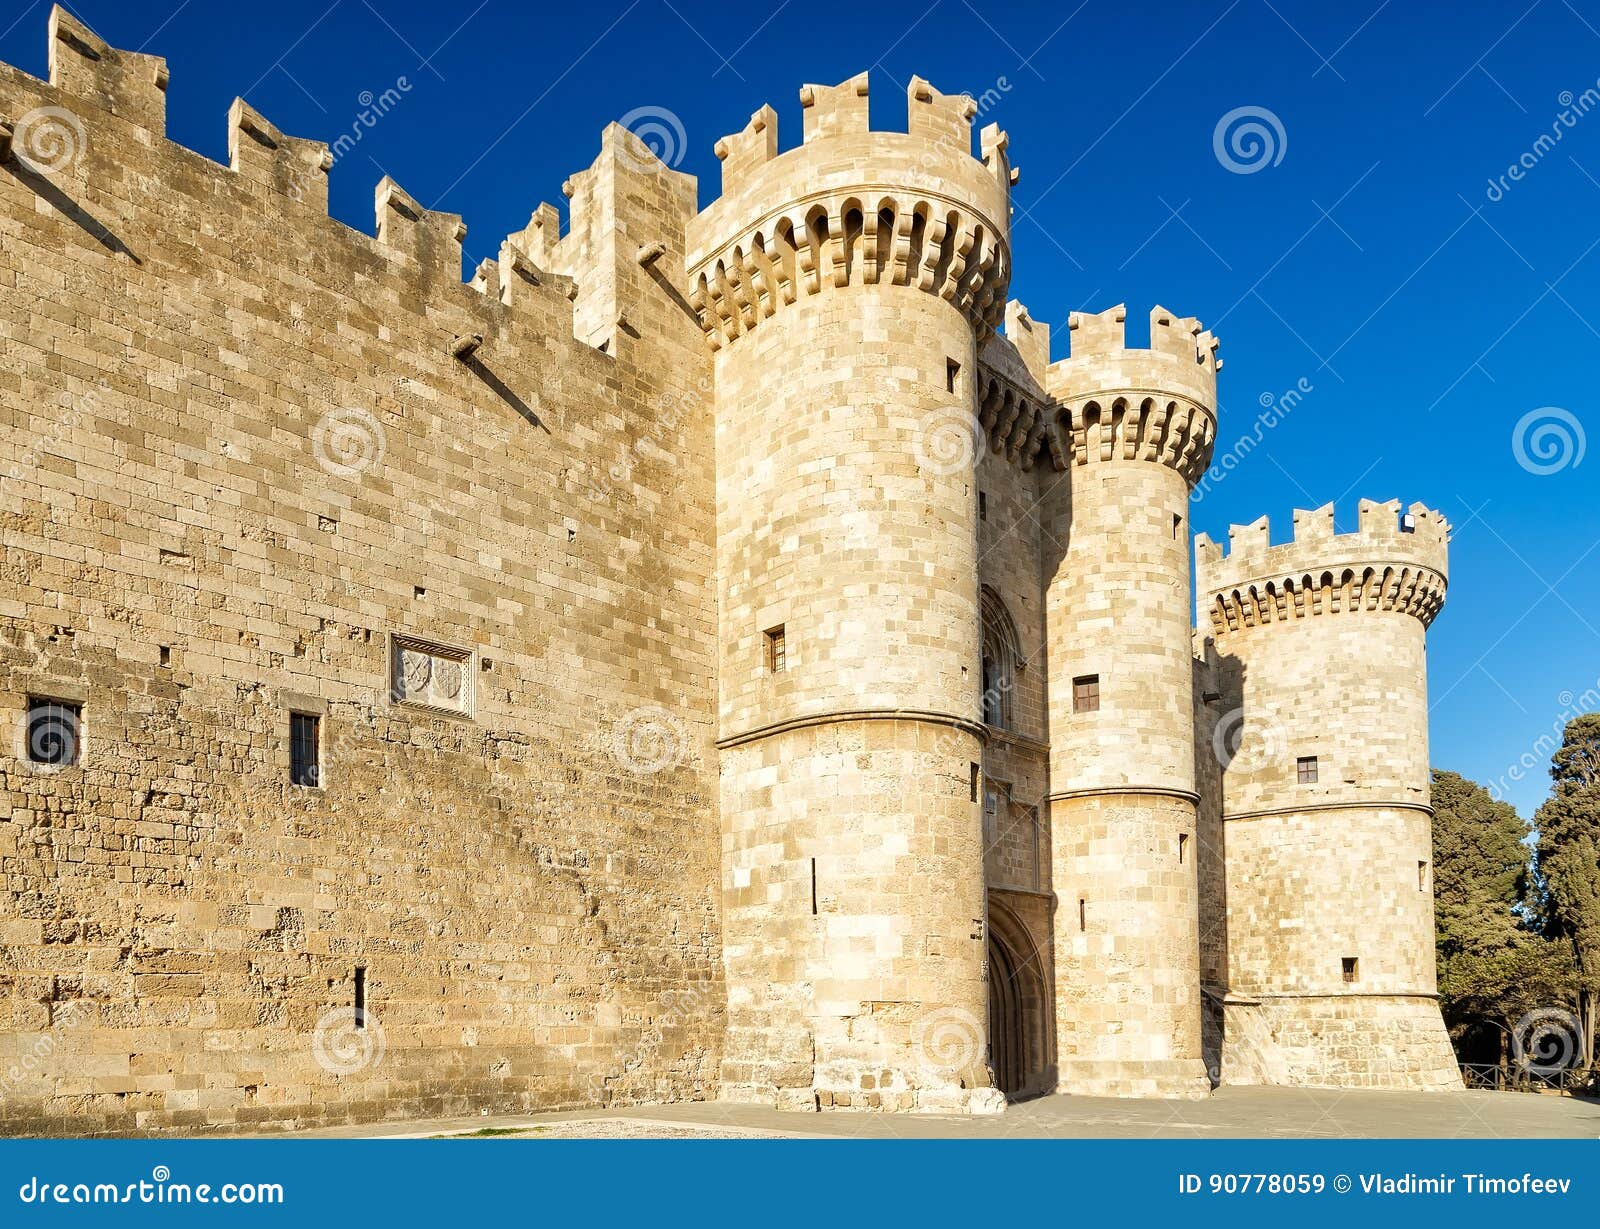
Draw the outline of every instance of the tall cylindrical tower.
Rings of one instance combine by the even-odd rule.
[[[1203,536],[1197,542],[1202,617],[1210,620],[1218,692],[1213,747],[1221,762],[1226,872],[1228,983],[1224,1000],[1223,1077],[1227,1081],[1351,1087],[1458,1088],[1460,1075],[1438,1008],[1436,995],[1425,632],[1445,600],[1448,524],[1419,503],[1401,517],[1399,503],[1361,502],[1359,532],[1335,536],[1332,506],[1295,513],[1294,541],[1272,547],[1267,519],[1231,530],[1229,554]]]
[[[973,372],[978,339],[992,330],[1004,305],[1009,179],[1002,135],[986,130],[982,161],[971,156],[971,103],[912,80],[908,133],[869,132],[865,75],[837,87],[805,87],[805,144],[779,156],[771,108],[719,144],[725,191],[694,223],[690,260],[696,303],[715,353],[725,962],[730,1006],[722,1076],[725,1097],[829,1108],[982,1109],[1002,1103],[986,1075],[979,653]]]
[[[1057,1046],[1060,1090],[1098,1095],[1202,1096],[1210,1090],[1202,1056],[1196,860],[1196,801],[1190,697],[1192,688],[1191,597],[1186,520],[1189,489],[1208,462],[1215,435],[1216,341],[1193,320],[1154,310],[1149,350],[1125,347],[1122,307],[1100,314],[1071,316],[1071,356],[1049,368],[1047,389],[1060,406],[1058,426],[1067,454],[1067,472],[1046,490],[1046,541],[1056,545],[1045,561],[1055,939]]]

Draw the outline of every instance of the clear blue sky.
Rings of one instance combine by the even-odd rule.
[[[1277,539],[1288,535],[1292,508],[1337,500],[1339,529],[1354,529],[1357,498],[1424,500],[1455,521],[1449,602],[1430,635],[1434,764],[1495,782],[1600,679],[1600,107],[1578,115],[1600,75],[1600,9],[1590,0],[1499,3],[1160,3],[859,5],[806,0],[778,8],[648,0],[545,5],[281,0],[272,4],[79,0],[73,11],[116,46],[165,54],[171,70],[169,136],[225,162],[227,106],[240,93],[288,133],[331,140],[354,123],[363,90],[378,94],[404,76],[412,88],[332,173],[333,214],[370,233],[373,186],[385,171],[425,204],[465,215],[469,259],[482,259],[545,198],[562,206],[561,180],[594,159],[602,125],[642,106],[673,112],[689,137],[679,167],[700,177],[702,201],[718,191],[713,143],[770,100],[785,148],[799,141],[798,87],[874,69],[874,124],[902,123],[905,81],[916,72],[946,91],[995,92],[986,117],[1006,127],[1022,178],[1015,192],[1013,292],[1047,323],[1126,300],[1134,339],[1153,302],[1199,317],[1223,339],[1220,455],[1255,424],[1260,399],[1308,382],[1302,404],[1194,508],[1194,527],[1225,539],[1228,524],[1271,514]],[[1542,406],[1566,411],[1593,455],[1545,475],[1527,471],[1512,448],[1515,424]],[[1217,121],[1241,106],[1269,110],[1283,127],[1282,158],[1246,175],[1226,170],[1213,149]],[[0,4],[0,59],[43,74],[47,3]],[[1548,789],[1542,763],[1507,793],[1526,816]],[[1532,165],[1496,193],[1488,186],[1526,155]],[[1555,127],[1562,140],[1534,148]]]

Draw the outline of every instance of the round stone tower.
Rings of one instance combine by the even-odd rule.
[[[1208,462],[1215,436],[1216,340],[1195,321],[1154,310],[1149,350],[1125,347],[1123,307],[1096,315],[1073,313],[1069,357],[1048,369],[1047,389],[1055,403],[1067,471],[1045,489],[1044,518],[1051,816],[1055,913],[1056,1025],[1060,1091],[1097,1095],[1204,1096],[1210,1087],[1202,1057],[1196,861],[1196,790],[1190,698],[1192,686],[1191,596],[1186,515],[1190,488]]]
[[[1223,1002],[1223,1080],[1347,1087],[1458,1088],[1460,1075],[1438,1008],[1436,991],[1425,631],[1445,601],[1448,525],[1439,514],[1416,504],[1402,517],[1399,503],[1361,502],[1358,533],[1334,535],[1333,507],[1295,512],[1294,541],[1272,547],[1267,519],[1231,529],[1229,554],[1203,536],[1197,542],[1202,624],[1209,618],[1216,695],[1211,742],[1221,765],[1228,984]]]
[[[985,130],[982,160],[972,157],[972,102],[911,82],[908,132],[869,132],[865,75],[835,87],[804,87],[804,144],[780,155],[771,107],[719,144],[724,192],[692,224],[689,261],[694,303],[714,352],[720,638],[721,811],[724,837],[723,923],[728,1004],[722,1095],[790,1106],[946,1110],[999,1108],[986,1071],[984,890],[980,804],[979,620],[974,461],[980,441],[974,406],[976,347],[1000,319],[1008,270],[1009,170],[1002,133]]]

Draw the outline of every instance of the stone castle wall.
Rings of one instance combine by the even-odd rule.
[[[20,730],[29,696],[82,703],[80,764],[46,772],[9,753],[0,762],[3,913],[0,1131],[84,1132],[275,1125],[703,1096],[715,1092],[723,1012],[715,812],[713,518],[709,405],[680,395],[706,378],[697,332],[664,294],[597,268],[587,285],[625,292],[644,339],[602,352],[574,338],[574,309],[560,280],[521,277],[501,295],[460,282],[459,220],[426,212],[385,184],[375,240],[326,218],[320,159],[237,106],[231,170],[164,141],[154,62],[113,52],[61,14],[53,26],[54,87],[0,66],[0,114],[10,120],[54,106],[81,128],[80,156],[42,174],[9,162],[0,173],[0,514],[5,520],[0,692],[7,728]],[[579,229],[645,233],[682,255],[692,182],[633,170],[610,134]],[[431,709],[391,695],[391,642],[400,634],[447,647]],[[320,714],[324,784],[313,790],[287,781],[290,710]],[[355,970],[363,969],[369,1027],[352,1028]],[[471,365],[451,355],[454,336],[483,335]]]
[[[1296,545],[1270,547],[1265,523],[1236,529],[1230,555],[1200,540],[1201,628],[1192,630],[1186,496],[1216,436],[1216,340],[1194,320],[1154,310],[1148,350],[1125,346],[1122,308],[1071,317],[1071,356],[1051,364],[1049,328],[1009,302],[1009,142],[990,124],[973,147],[973,102],[911,80],[906,132],[869,130],[866,77],[801,90],[804,141],[781,153],[772,107],[720,143],[722,195],[697,213],[696,187],[613,124],[594,163],[566,181],[568,223],[546,203],[463,283],[461,218],[427,210],[388,178],[377,186],[372,237],[326,217],[330,151],[234,104],[226,168],[165,141],[165,62],[113,49],[57,8],[48,84],[0,64],[0,713],[19,740],[0,760],[0,1133],[194,1131],[726,1096],[800,1109],[997,1110],[1001,1091],[1195,1096],[1212,1079],[1444,1087],[1453,1077],[1433,995],[1423,631],[1443,601],[1446,525],[1420,506],[1402,535],[1393,505],[1362,505],[1362,535],[1333,536],[1331,513],[1298,514]],[[81,705],[76,765],[33,764],[23,738],[31,701]],[[319,720],[320,782],[290,782],[291,713]],[[1292,781],[1295,754],[1319,756],[1317,784]],[[1098,677],[1098,707],[1073,703],[1083,677]]]

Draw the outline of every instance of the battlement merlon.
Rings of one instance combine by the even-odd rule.
[[[1009,170],[1003,133],[985,130],[983,160],[972,156],[971,118],[976,106],[964,96],[944,95],[918,77],[909,85],[907,132],[873,131],[867,120],[867,77],[864,73],[836,86],[807,85],[802,91],[805,143],[779,155],[776,112],[769,106],[756,111],[746,128],[717,142],[723,166],[723,194],[694,218],[689,228],[687,265],[704,329],[713,349],[728,344],[799,295],[853,283],[912,285],[944,298],[972,317],[976,331],[985,337],[1000,325],[1009,277]]]
[[[1401,609],[1429,623],[1442,605],[1448,581],[1449,524],[1442,514],[1417,502],[1402,514],[1400,501],[1360,501],[1358,528],[1354,533],[1335,534],[1333,505],[1295,511],[1293,540],[1271,546],[1269,518],[1230,527],[1228,550],[1205,534],[1196,535],[1196,589],[1202,611],[1208,613],[1218,634],[1272,620],[1274,609],[1281,619],[1293,613],[1319,613],[1324,610]]]
[[[1099,313],[1073,312],[1069,317],[1069,356],[1049,367],[1047,389],[1057,401],[1067,404],[1108,395],[1142,392],[1182,396],[1214,416],[1216,404],[1216,380],[1223,363],[1217,355],[1219,340],[1192,317],[1180,317],[1158,305],[1150,313],[1150,348],[1127,348],[1125,341],[1126,306],[1120,305]]]
[[[92,105],[160,136],[165,136],[166,93],[169,77],[166,61],[161,57],[114,49],[59,5],[53,6],[49,20],[48,82],[64,94],[86,100]]]
[[[228,148],[231,170],[258,184],[267,191],[283,194],[322,213],[328,209],[328,175],[334,160],[327,143],[287,136],[240,97],[230,107]]]

